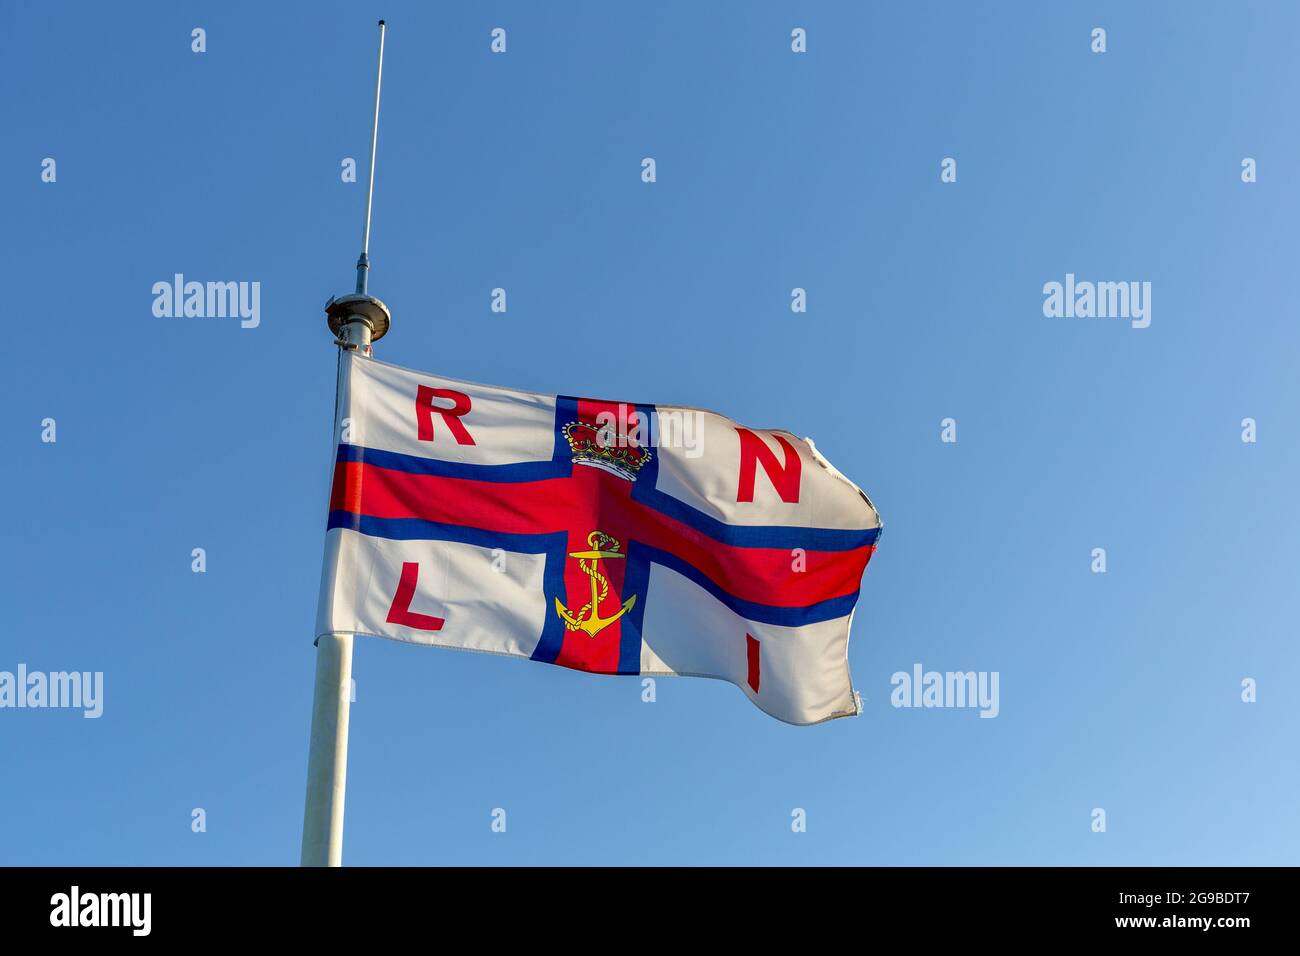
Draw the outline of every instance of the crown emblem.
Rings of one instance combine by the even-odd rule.
[[[638,473],[651,456],[649,449],[630,444],[626,440],[620,441],[620,437],[612,422],[600,427],[590,423],[580,421],[567,423],[562,430],[572,452],[572,462],[598,468],[634,482]]]

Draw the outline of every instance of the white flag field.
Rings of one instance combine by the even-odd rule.
[[[512,656],[601,674],[706,676],[731,682],[766,713],[793,724],[811,724],[859,713],[847,658],[850,624],[866,567],[877,545],[882,523],[870,499],[805,440],[782,430],[746,428],[717,413],[688,408],[537,394],[411,371],[346,350],[342,362],[336,452],[316,634],[356,634]]]

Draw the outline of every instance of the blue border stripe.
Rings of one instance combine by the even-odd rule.
[[[639,595],[636,603],[620,622],[619,674],[639,674],[640,670],[644,615],[648,601],[648,583],[650,572],[650,565],[645,549],[634,540],[629,543],[625,568],[622,593]]]
[[[879,535],[879,528],[855,530],[808,528],[796,526],[752,526],[730,525],[647,484],[643,487],[639,480],[632,493],[632,498],[645,506],[680,522],[723,544],[736,547],[789,549],[798,548],[813,551],[833,552],[854,550],[874,543]]]
[[[792,627],[845,617],[851,612],[859,596],[859,591],[803,607],[787,607],[766,605],[739,599],[724,590],[697,568],[672,554],[658,549],[642,546],[647,571],[645,578],[648,586],[648,566],[652,563],[661,565],[679,573],[699,586],[741,617],[756,622]],[[640,630],[640,618],[638,618],[638,634]]]
[[[438,460],[367,448],[360,446],[342,444],[338,447],[337,462],[356,462],[405,473],[505,483],[520,483],[567,477],[571,472],[572,464],[569,459],[515,463],[500,465],[488,465]]]
[[[553,550],[548,551],[543,575],[544,603],[544,623],[542,632],[531,656],[532,660],[553,664],[562,649],[565,635],[564,623],[555,610],[554,603],[558,596],[562,601],[566,591],[564,576],[567,553],[567,536],[565,532],[558,532]]]
[[[327,529],[342,528],[359,532],[368,536],[396,540],[429,540],[448,541],[521,553],[539,554],[565,551],[567,535],[564,531],[540,534],[505,533],[411,518],[378,518],[345,511],[330,511]]]

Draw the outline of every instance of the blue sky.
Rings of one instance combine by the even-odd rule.
[[[3,496],[11,505],[0,556],[0,669],[103,671],[105,712],[0,709],[0,864],[296,864],[314,668],[312,634],[326,510],[334,354],[321,307],[352,284],[363,203],[376,18],[389,20],[370,288],[393,308],[394,328],[375,353],[396,364],[520,388],[710,407],[745,423],[805,433],[875,500],[887,529],[865,578],[849,655],[865,714],[808,729],[779,724],[720,681],[659,680],[655,704],[642,703],[640,681],[364,639],[356,644],[345,855],[347,863],[1285,864],[1297,861],[1297,571],[1300,566],[1294,260],[1300,141],[1295,122],[1297,9],[1290,4],[649,3],[6,5],[0,12],[10,90],[0,108],[8,146],[0,153],[10,352],[2,382]],[[1000,673],[1000,713],[892,708],[890,676],[914,666]],[[153,316],[151,286],[180,272],[193,279],[261,282],[261,323]],[[1042,285],[1065,278],[1151,282],[1151,324],[1044,317]],[[341,183],[341,160],[360,163],[360,184]],[[493,287],[508,289],[508,313],[488,310]],[[808,53],[790,52],[792,28],[806,28]],[[1107,52],[1089,51],[1093,27],[1107,29]],[[507,53],[488,51],[496,26],[507,29]],[[790,311],[793,287],[807,289],[808,312]],[[957,182],[939,181],[944,157],[957,159]],[[190,572],[194,547],[207,550],[207,573]],[[191,52],[192,28],[206,29],[207,53]],[[957,420],[957,443],[939,441],[945,417]],[[490,832],[495,807],[508,811],[507,833]],[[192,808],[207,811],[207,833],[191,832]],[[640,181],[645,156],[657,160],[657,183]],[[1090,571],[1095,547],[1107,549],[1107,573]],[[792,809],[807,811],[807,833],[791,832]],[[40,441],[44,418],[57,420],[57,443]],[[1258,182],[1242,183],[1244,157],[1257,160]],[[1242,702],[1242,679],[1257,680],[1258,702]],[[57,160],[57,182],[41,182],[43,158]],[[1257,420],[1258,441],[1241,441],[1244,417]]]

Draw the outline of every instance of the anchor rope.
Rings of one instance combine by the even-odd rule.
[[[585,558],[579,560],[579,565],[583,572],[596,581],[599,585],[599,592],[596,602],[588,601],[577,613],[570,611],[573,621],[565,620],[566,630],[577,630],[606,598],[609,588],[607,579],[597,568],[594,561],[589,563]],[[594,531],[587,537],[589,548],[593,550],[610,550],[616,552],[620,551],[620,542],[615,538],[599,531]]]

